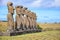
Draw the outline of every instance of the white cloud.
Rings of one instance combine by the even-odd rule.
[[[60,7],[60,0],[36,0],[32,2],[31,5],[33,7]]]
[[[2,4],[0,3],[2,5],[6,6],[7,4],[7,2],[11,2],[15,5],[17,5],[21,4],[20,0],[16,1],[18,0],[2,0]]]
[[[60,7],[60,0],[55,0],[54,5],[54,6],[59,7]]]
[[[1,0],[0,3],[0,5],[6,5],[8,1],[10,1],[14,3],[14,5],[23,5],[27,7],[48,7],[46,8],[53,7],[60,7],[60,0]],[[1,2],[2,2],[2,3],[1,4]]]
[[[41,6],[41,4],[42,0],[36,0],[32,2],[31,5],[33,7],[37,7]]]

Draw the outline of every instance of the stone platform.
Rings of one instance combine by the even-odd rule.
[[[37,30],[22,30],[9,33],[8,32],[9,35],[7,36],[12,36],[24,34],[29,33],[41,32],[41,30],[39,29],[35,29]]]

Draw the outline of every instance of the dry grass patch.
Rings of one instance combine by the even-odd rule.
[[[16,36],[1,36],[0,39],[3,40],[60,40],[60,31],[47,31],[45,32],[33,33],[20,35]]]
[[[47,24],[37,24],[44,30],[46,29],[49,30],[47,29],[52,30],[60,30],[60,24],[59,24],[47,23],[49,24],[45,23]]]

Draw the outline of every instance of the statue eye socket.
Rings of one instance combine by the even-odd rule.
[[[12,4],[11,2],[10,6],[14,5]]]
[[[19,6],[16,7],[19,8]]]
[[[22,6],[21,8],[23,8]]]

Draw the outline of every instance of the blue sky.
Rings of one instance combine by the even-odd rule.
[[[7,20],[7,14],[8,12],[7,7],[7,3],[8,1],[13,2],[13,5],[14,7],[18,5],[23,5],[23,6],[28,8],[30,10],[36,13],[37,17],[37,22],[60,22],[60,0],[0,0],[0,20]]]

